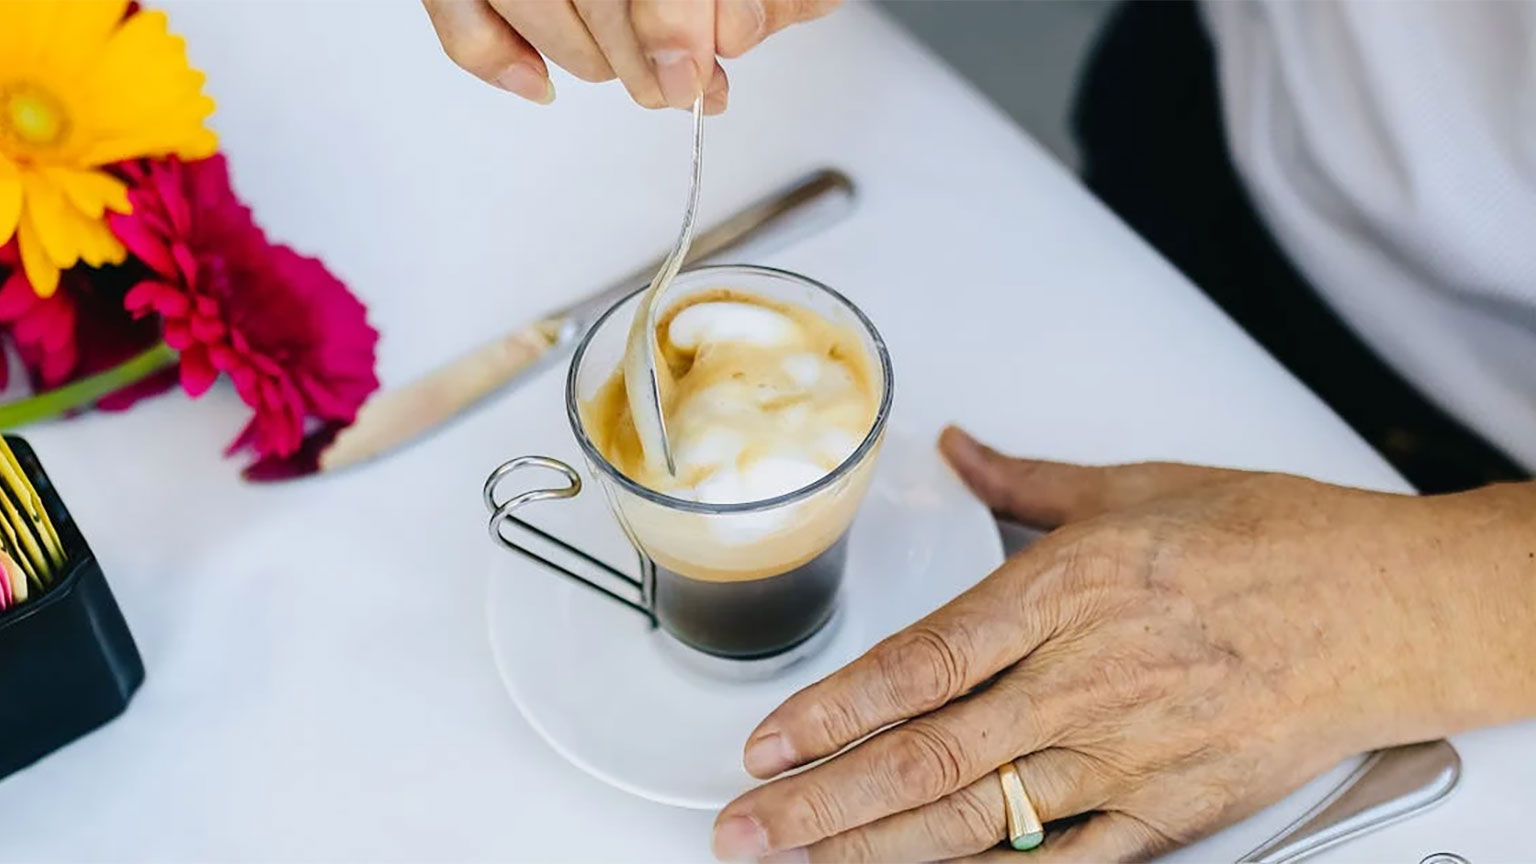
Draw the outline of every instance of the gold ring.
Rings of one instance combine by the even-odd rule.
[[[999,767],[998,772],[1005,800],[1006,820],[1009,842],[1012,848],[1019,851],[1028,851],[1040,845],[1044,837],[1043,826],[1027,794],[1020,775],[1012,761]]]

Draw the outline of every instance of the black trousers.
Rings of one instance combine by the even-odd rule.
[[[1420,491],[1431,493],[1460,490],[1527,475],[1517,464],[1427,400],[1385,363],[1333,314],[1278,248],[1255,212],[1227,155],[1218,103],[1213,51],[1191,0],[1129,0],[1118,7],[1100,37],[1080,85],[1072,122],[1083,157],[1085,183],[1396,467]]]

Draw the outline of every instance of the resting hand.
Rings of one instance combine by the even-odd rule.
[[[765,778],[841,751],[826,763],[755,789],[727,806],[716,823],[715,848],[720,857],[840,861],[938,860],[985,852],[1005,838],[1003,796],[995,769],[1012,759],[1043,822],[1081,817],[1051,830],[1031,861],[1140,859],[1191,841],[1276,800],[1349,754],[1508,719],[1536,710],[1536,672],[1515,658],[1531,650],[1536,624],[1535,489],[1513,486],[1436,499],[1369,493],[1286,476],[1162,464],[1096,468],[1007,459],[950,429],[940,446],[965,480],[993,510],[1053,531],[954,601],[778,707],[751,736],[744,757],[749,772]]]

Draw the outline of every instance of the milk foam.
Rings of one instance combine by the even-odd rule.
[[[659,318],[657,340],[677,382],[664,409],[677,477],[650,469],[624,446],[622,420],[601,448],[614,464],[640,483],[676,498],[710,504],[735,504],[767,500],[815,483],[852,455],[871,427],[876,407],[868,361],[856,336],[806,309],[725,294],[682,303]]]
[[[583,429],[607,463],[638,484],[676,499],[719,505],[762,502],[805,489],[845,465],[877,426],[876,415],[885,393],[882,363],[861,323],[830,318],[797,304],[727,288],[707,288],[687,294],[657,315],[656,341],[670,374],[664,409],[677,475],[646,462],[629,410],[621,368],[579,406]],[[617,488],[611,498],[629,535],[658,565],[693,579],[726,582],[772,577],[802,565],[832,545],[847,529],[869,484],[880,442],[878,436],[860,462],[814,493],[800,496],[794,503],[722,513],[693,512]]]
[[[673,316],[665,330],[665,341],[676,350],[692,352],[692,361],[667,409],[668,430],[679,471],[676,477],[653,478],[659,491],[692,500],[721,504],[766,500],[798,490],[827,475],[851,455],[870,424],[869,395],[857,387],[850,369],[818,345],[813,324],[761,305],[736,301],[710,301],[691,304]]]
[[[696,350],[706,343],[736,342],[771,347],[784,345],[799,336],[799,329],[794,322],[784,314],[761,306],[736,301],[715,301],[695,304],[687,307],[672,318],[666,334],[671,344],[679,348]]]

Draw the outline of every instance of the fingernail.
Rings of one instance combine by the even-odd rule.
[[[722,42],[736,52],[744,51],[760,41],[766,22],[766,11],[762,0],[725,0],[719,6],[719,13],[722,17],[721,28]]]
[[[495,81],[501,88],[539,104],[550,104],[555,98],[553,81],[532,67],[520,63],[511,65],[496,76]]]
[[[769,733],[749,742],[744,754],[744,765],[748,772],[758,777],[768,777],[776,775],[795,765],[795,754],[788,741],[779,733]]]
[[[699,77],[692,59],[687,51],[679,50],[665,50],[652,53],[651,58],[664,99],[674,108],[689,108],[699,93]]]
[[[758,860],[760,864],[804,864],[809,861],[808,849],[801,847],[769,855]]]
[[[716,827],[713,838],[713,850],[716,857],[723,861],[755,861],[767,853],[767,844],[766,835],[756,820],[749,816],[734,816],[722,822]]]
[[[977,442],[965,431],[954,425],[948,425],[942,430],[939,441],[940,448],[946,457],[952,459],[957,457],[964,458],[974,451]]]

